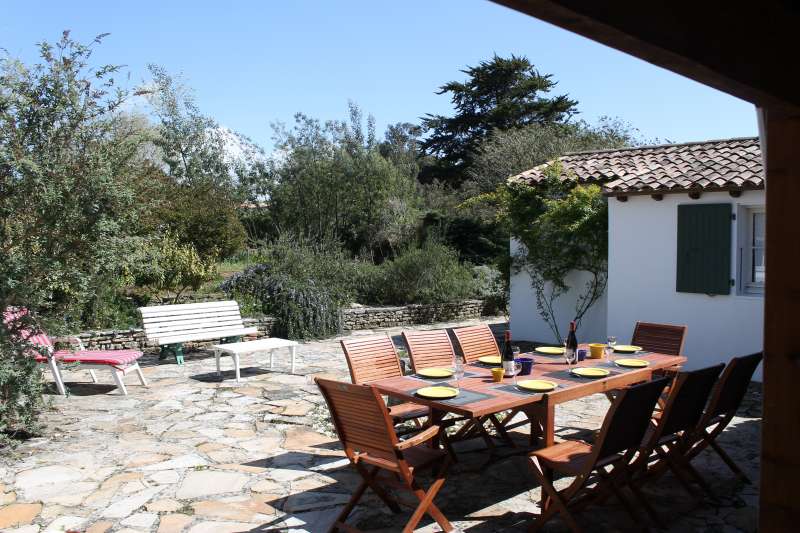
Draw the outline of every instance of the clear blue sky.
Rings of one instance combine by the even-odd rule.
[[[36,59],[35,43],[43,39],[55,41],[66,28],[79,40],[88,41],[99,33],[112,33],[94,55],[98,63],[127,64],[131,88],[147,79],[146,64],[159,63],[173,73],[180,73],[194,90],[201,110],[225,125],[271,148],[271,121],[289,122],[298,110],[322,119],[345,118],[348,98],[376,117],[380,133],[389,122],[416,121],[426,113],[450,113],[449,98],[434,94],[437,87],[450,80],[464,78],[459,70],[496,54],[526,55],[542,73],[551,73],[559,83],[556,89],[579,101],[580,117],[592,123],[602,114],[621,118],[641,130],[643,137],[675,142],[755,135],[758,129],[752,105],[550,25],[484,0],[410,0],[392,3],[350,0],[246,1],[81,1],[1,0],[0,47],[28,62]]]

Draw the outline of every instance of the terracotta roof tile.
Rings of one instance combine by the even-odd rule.
[[[580,183],[597,183],[602,185],[605,193],[609,195],[655,192],[678,192],[690,190],[701,190],[762,189],[764,185],[763,168],[758,138],[739,138],[732,139],[599,151],[572,153],[559,158],[563,166],[562,179],[576,179]],[[510,181],[520,180],[529,183],[536,183],[542,180],[548,163],[511,177]]]

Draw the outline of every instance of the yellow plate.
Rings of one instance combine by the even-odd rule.
[[[546,346],[542,346],[535,349],[536,352],[549,355],[564,355],[564,347]]]
[[[639,346],[631,345],[618,345],[614,347],[614,352],[625,353],[633,353],[644,350]]]
[[[478,358],[479,361],[485,364],[493,365],[497,365],[501,364],[501,357],[499,356],[483,356]]]
[[[546,392],[554,390],[557,386],[557,384],[551,381],[543,380],[525,380],[516,382],[518,387],[527,390],[537,392]]]
[[[602,368],[592,367],[579,367],[571,370],[572,373],[576,375],[581,377],[596,378],[605,377],[610,375],[610,371]]]
[[[445,368],[436,368],[433,367],[429,368],[423,368],[418,371],[417,374],[424,377],[431,378],[447,378],[453,376],[453,371],[449,369]]]
[[[417,395],[425,398],[434,399],[447,399],[456,397],[459,393],[458,389],[444,386],[432,386],[418,389],[416,392]]]
[[[618,359],[614,361],[617,366],[629,368],[641,368],[649,366],[649,362],[641,359],[624,358],[622,359]]]

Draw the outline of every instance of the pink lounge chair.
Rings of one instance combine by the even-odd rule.
[[[78,350],[74,351],[66,350],[55,351],[53,343],[49,336],[43,332],[34,335],[23,329],[19,334],[32,345],[37,348],[30,351],[30,355],[39,363],[48,367],[53,375],[58,390],[61,395],[66,395],[66,390],[61,373],[60,363],[80,363],[80,369],[88,369],[94,383],[99,382],[93,370],[105,368],[111,370],[112,376],[118,388],[123,395],[128,395],[124,382],[124,376],[131,371],[136,372],[142,385],[147,387],[147,383],[137,360],[143,355],[141,351],[131,350],[86,350],[78,337],[71,337],[78,344]],[[3,323],[8,324],[27,314],[27,309],[9,309],[3,312]]]

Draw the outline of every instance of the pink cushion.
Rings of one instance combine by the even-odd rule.
[[[134,362],[142,356],[142,352],[134,350],[87,350],[72,352],[66,350],[56,351],[54,355],[59,361],[64,363],[77,362],[89,364],[110,365],[126,365]]]

